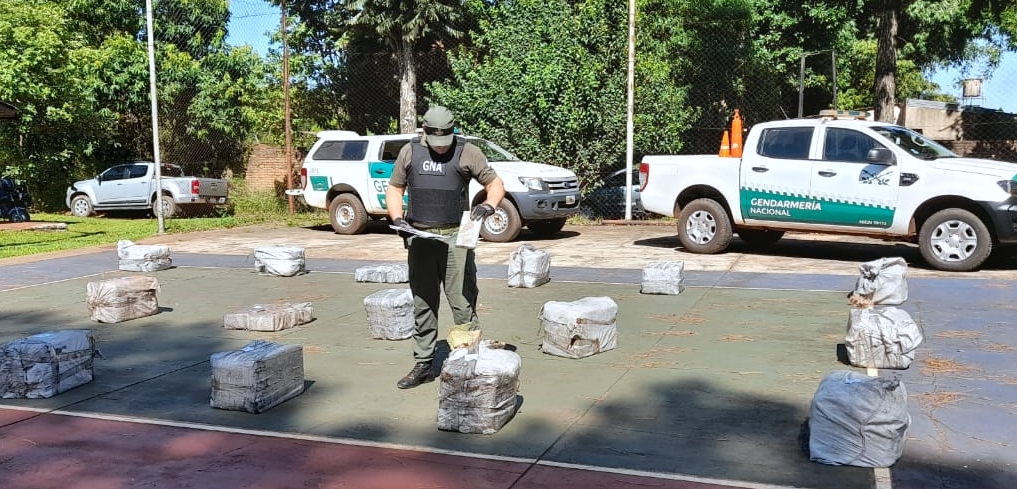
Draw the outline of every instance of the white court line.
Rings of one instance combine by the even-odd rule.
[[[356,446],[399,450],[455,456],[467,458],[508,462],[533,465],[591,471],[624,475],[736,487],[747,489],[804,489],[797,486],[786,486],[735,480],[707,478],[677,474],[653,472],[557,462],[528,458],[480,454],[412,445],[369,441],[347,438],[287,433],[220,426],[212,425],[97,413],[77,412],[0,404],[0,408],[6,409],[93,419],[182,428],[238,434]]]

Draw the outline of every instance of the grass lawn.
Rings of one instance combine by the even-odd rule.
[[[66,223],[67,230],[7,230],[5,222],[0,222],[0,258],[5,258],[103,245],[113,244],[122,239],[136,241],[156,235],[158,231],[158,220],[151,217],[95,217],[81,218],[63,214],[32,213],[31,221],[37,223]],[[164,220],[165,232],[170,234],[236,227],[271,222],[295,226],[327,224],[329,219],[325,213],[299,213],[292,216],[284,212],[271,212],[245,213],[219,217],[204,217],[170,218]]]

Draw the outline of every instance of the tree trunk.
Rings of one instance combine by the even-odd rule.
[[[400,132],[405,134],[414,133],[417,125],[416,100],[416,63],[412,43],[403,43],[399,48],[397,57],[400,76],[400,111],[399,126]]]
[[[876,121],[896,123],[896,118],[894,114],[895,98],[896,60],[896,38],[898,26],[897,12],[901,5],[900,0],[883,0],[883,11],[880,18],[877,36],[877,49],[875,69],[874,104],[874,117]]]

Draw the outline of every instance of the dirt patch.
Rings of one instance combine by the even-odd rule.
[[[67,223],[59,222],[42,222],[38,221],[16,222],[0,221],[0,231],[66,231],[68,226]]]
[[[919,405],[926,409],[934,409],[949,405],[955,404],[960,400],[965,397],[964,394],[956,392],[936,392],[934,393],[926,393],[920,394],[915,397]]]
[[[736,334],[723,335],[719,340],[722,341],[755,341],[752,337],[746,335]]]
[[[961,330],[952,330],[948,331],[937,332],[934,336],[935,338],[948,339],[976,339],[983,336],[982,332]]]
[[[652,319],[659,320],[674,324],[701,324],[705,322],[705,318],[687,314],[682,315],[653,315],[649,317]]]
[[[964,364],[948,359],[936,357],[929,357],[923,361],[924,365],[919,371],[924,375],[934,376],[944,374],[951,374],[967,372],[973,372],[979,369],[970,365]]]

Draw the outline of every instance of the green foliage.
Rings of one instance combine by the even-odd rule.
[[[7,0],[0,3],[0,98],[21,108],[22,117],[14,124],[0,124],[0,172],[23,178],[41,208],[62,208],[65,187],[75,180],[91,177],[112,164],[131,159],[153,159],[152,124],[147,46],[143,12],[137,0]],[[227,0],[190,0],[155,3],[155,20],[161,150],[164,161],[200,164],[216,177],[228,169],[241,173],[255,128],[262,119],[256,112],[269,90],[264,63],[247,48],[234,50],[223,44],[229,12]]]
[[[497,141],[523,158],[566,167],[576,172],[582,180],[591,179],[605,166],[625,164],[625,77],[626,33],[618,27],[626,24],[626,5],[616,2],[596,1],[582,2],[524,0],[496,5],[474,38],[476,49],[461,49],[450,57],[456,83],[433,83],[428,86],[433,102],[453,108],[464,131]]]

